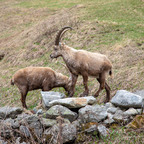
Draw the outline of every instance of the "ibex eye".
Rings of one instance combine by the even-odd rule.
[[[55,48],[53,49],[56,51],[59,49]]]

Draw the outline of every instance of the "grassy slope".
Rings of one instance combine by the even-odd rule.
[[[144,40],[144,23],[143,25],[144,17],[143,18],[144,10],[143,8],[144,4],[141,0],[136,1],[134,0],[108,0],[97,1],[99,0],[83,1],[78,0],[76,1],[65,0],[59,1],[52,1],[48,0],[42,1],[37,0],[35,1],[18,1],[14,0],[13,0],[12,4],[10,0],[5,1],[1,1],[1,5],[0,7],[2,18],[1,16],[0,23],[2,24],[1,29],[0,39],[1,43],[1,52],[7,54],[4,60],[0,62],[1,64],[1,85],[0,83],[1,89],[2,106],[9,102],[9,104],[15,104],[15,102],[18,102],[18,106],[20,104],[19,99],[19,93],[16,88],[12,87],[8,84],[11,77],[13,73],[17,70],[22,67],[33,65],[48,66],[52,67],[57,70],[62,69],[63,73],[68,74],[58,61],[56,64],[49,61],[49,50],[47,53],[47,46],[49,49],[49,45],[44,45],[38,37],[32,41],[31,37],[27,36],[28,38],[24,41],[20,34],[34,27],[36,29],[34,26],[38,24],[43,20],[48,20],[51,15],[54,15],[59,12],[63,7],[68,9],[78,4],[81,4],[79,9],[76,9],[76,14],[79,20],[78,27],[79,28],[67,35],[67,37],[71,37],[71,39],[65,37],[65,42],[71,46],[80,49],[80,48],[85,49],[91,51],[98,51],[107,55],[111,60],[114,66],[113,72],[115,76],[114,80],[108,80],[112,88],[112,96],[117,89],[127,89],[131,91],[142,88],[144,81],[140,78],[143,77],[143,60],[144,52],[143,54],[144,44],[143,46]],[[30,92],[28,98],[28,102],[31,105],[36,105],[39,95],[33,98],[31,97],[38,92]],[[80,78],[76,88],[75,96],[76,96],[83,91],[82,81]],[[94,93],[95,89],[93,86],[96,82],[95,80],[90,78],[89,86],[92,94]],[[104,91],[101,95],[102,97],[98,99],[101,103],[103,100]],[[43,49],[42,56],[40,53],[42,52],[38,49]],[[32,43],[29,47],[27,43]],[[33,103],[31,103],[31,99],[33,99]],[[29,49],[30,46],[34,48]],[[63,61],[60,59],[61,63]],[[50,41],[46,41],[47,43]]]
[[[89,0],[91,1],[81,0],[74,1],[68,0],[63,0],[59,1],[55,0],[42,0],[44,1],[36,0],[25,1],[11,0],[0,0],[0,54],[5,52],[6,56],[0,63],[0,102],[1,106],[8,105],[13,105],[20,106],[20,95],[16,87],[9,86],[10,80],[15,71],[23,67],[34,65],[35,66],[49,66],[58,71],[68,75],[68,73],[60,63],[64,63],[60,57],[56,63],[56,61],[52,62],[49,60],[49,56],[56,32],[54,31],[51,37],[42,31],[52,29],[55,25],[55,29],[67,24],[73,25],[74,31],[67,33],[64,40],[67,44],[78,49],[85,49],[93,52],[98,51],[107,55],[111,60],[113,64],[114,80],[108,79],[108,82],[112,89],[112,97],[118,89],[126,89],[132,91],[143,88],[144,82],[144,29],[144,2],[141,0]],[[39,91],[31,91],[27,97],[27,103],[30,108],[33,108],[39,101],[40,95]],[[90,78],[89,82],[90,94],[93,94],[98,87],[98,84],[94,78]],[[82,80],[83,79],[79,78],[76,88],[75,96],[77,96],[83,91]],[[59,19],[70,9],[75,9],[72,10],[74,18],[71,20],[71,15],[69,14],[66,21]],[[99,102],[103,102],[105,93],[103,91],[98,100]],[[54,17],[58,18],[58,23],[53,22],[52,21]],[[115,140],[112,133],[110,140]],[[63,91],[63,88],[58,88],[57,91]],[[66,12],[61,11],[63,8]],[[78,5],[76,9],[74,5]],[[50,28],[45,28],[51,25]]]

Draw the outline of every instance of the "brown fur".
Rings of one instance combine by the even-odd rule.
[[[84,50],[77,50],[66,45],[62,43],[59,43],[59,45],[55,45],[54,50],[54,52],[49,56],[52,58],[56,58],[60,56],[62,57],[66,64],[68,68],[71,73],[72,83],[71,82],[70,96],[73,96],[74,92],[75,85],[78,77],[78,75],[82,75],[83,79],[83,83],[85,88],[85,90],[81,96],[88,95],[89,91],[87,84],[88,80],[88,76],[92,76],[96,78],[100,84],[99,90],[96,92],[94,96],[97,97],[102,89],[106,88],[107,98],[105,102],[106,102],[110,100],[110,88],[106,82],[105,81],[106,77],[106,73],[110,73],[108,74],[112,75],[112,65],[108,58],[104,55],[102,54],[89,52]]]
[[[67,92],[69,89],[69,79],[68,77],[63,75],[60,73],[55,72],[55,71],[48,67],[28,67],[21,69],[17,71],[14,75],[11,80],[11,84],[13,85],[15,84],[18,88],[21,94],[21,98],[22,106],[25,108],[27,108],[26,102],[25,102],[28,91],[39,89],[42,89],[42,91],[48,91],[52,89],[52,88],[59,87],[63,87]]]

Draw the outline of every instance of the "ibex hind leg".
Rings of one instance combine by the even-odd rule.
[[[96,97],[98,97],[99,93],[105,88],[105,73],[101,73],[99,76],[99,78],[97,78],[98,81],[100,85],[98,91],[93,95]]]

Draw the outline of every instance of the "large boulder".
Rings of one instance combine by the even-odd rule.
[[[44,118],[57,119],[55,118],[61,115],[62,117],[67,119],[71,121],[71,122],[74,121],[77,117],[77,113],[73,112],[67,108],[63,106],[59,105],[54,105],[56,106],[53,106],[45,113],[43,115]]]
[[[41,91],[42,99],[42,103],[44,108],[47,108],[49,106],[49,102],[51,102],[51,101],[60,99],[65,98],[65,94],[59,92],[49,91]]]
[[[142,97],[133,93],[129,92],[125,90],[121,90],[117,91],[116,95],[111,99],[111,103],[115,105],[116,106],[128,108],[132,107],[135,108],[141,108],[142,106]]]
[[[79,112],[79,118],[81,122],[82,123],[95,122],[99,122],[103,120],[107,117],[107,107],[106,107],[102,105],[94,105],[92,106],[89,105],[85,106],[86,107],[80,109]]]
[[[12,118],[16,118],[18,114],[21,114],[23,110],[21,108],[17,107],[11,107],[5,106],[7,107],[0,107],[0,119]]]
[[[69,108],[80,108],[85,106],[89,104],[90,105],[94,104],[96,101],[96,100],[93,96],[89,96],[87,97],[73,98],[67,98],[56,100],[54,100],[50,102],[48,102],[50,103],[46,106],[49,107],[56,105],[61,105],[65,106]]]
[[[62,124],[62,126],[56,125],[53,126],[50,130],[46,130],[44,133],[44,134],[46,138],[46,143],[57,144],[59,141],[60,143],[59,138],[60,136],[61,138],[61,142],[64,143],[70,143],[74,141],[76,137],[77,133],[76,126],[73,124]],[[61,134],[60,132],[61,130]]]

